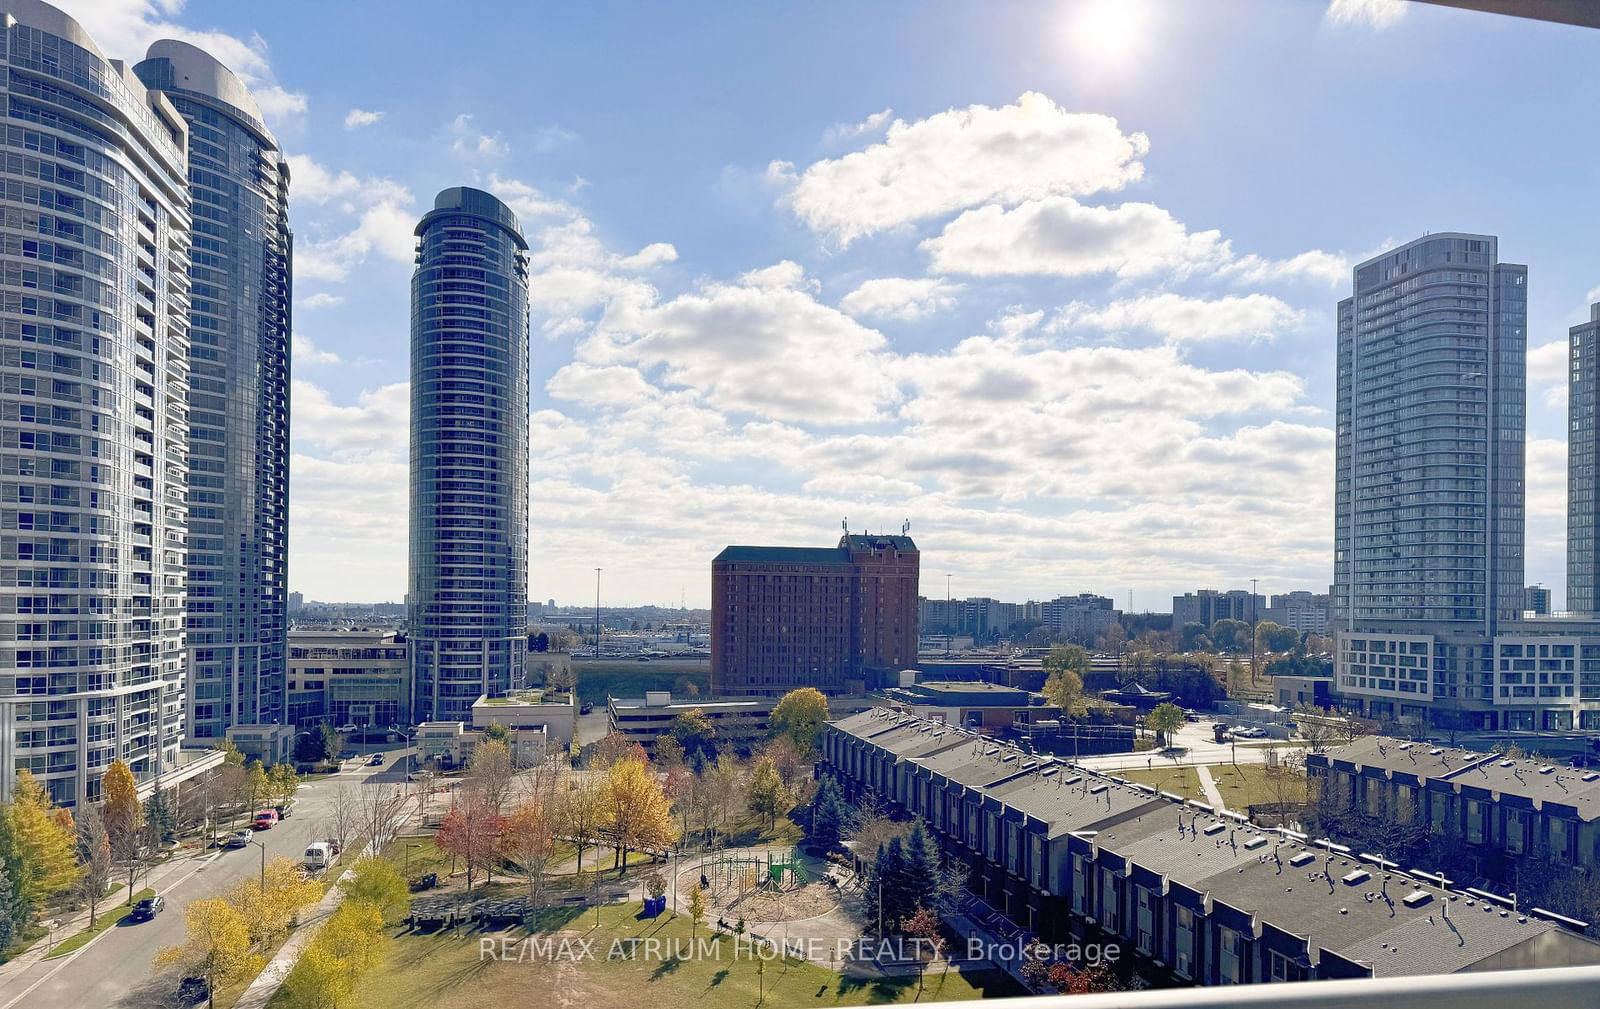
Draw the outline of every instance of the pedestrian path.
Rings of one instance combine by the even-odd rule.
[[[1226,807],[1220,792],[1211,775],[1209,766],[1197,765],[1195,769],[1202,789],[1208,802],[1217,813],[1225,812]]]

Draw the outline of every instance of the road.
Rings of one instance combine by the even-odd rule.
[[[1210,719],[1197,723],[1187,723],[1175,735],[1172,747],[1165,750],[1112,754],[1083,758],[1077,762],[1094,770],[1109,771],[1234,763],[1245,764],[1264,763],[1269,747],[1259,745],[1261,741],[1216,744]],[[1280,758],[1304,748],[1298,745],[1292,748],[1279,747],[1277,751]]]
[[[166,898],[166,911],[150,922],[134,924],[119,922],[82,950],[58,959],[41,961],[20,972],[0,978],[0,1009],[81,1009],[107,1007],[150,1009],[168,1004],[175,981],[170,972],[152,974],[152,963],[158,951],[185,941],[185,908],[195,899],[215,896],[242,879],[258,877],[261,867],[261,848],[249,846],[185,858],[169,864],[168,875],[154,887]],[[389,763],[380,768],[351,762],[338,774],[301,785],[291,816],[272,829],[254,834],[265,847],[267,860],[281,856],[300,860],[308,843],[329,833],[326,819],[336,792],[342,786],[365,788],[404,784],[403,770],[394,762],[404,751],[397,749],[388,752]]]

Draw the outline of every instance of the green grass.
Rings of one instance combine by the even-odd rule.
[[[1114,772],[1131,781],[1155,787],[1160,790],[1183,796],[1184,798],[1205,801],[1197,772],[1192,767],[1180,766],[1178,767],[1157,767],[1151,770],[1129,770]]]
[[[0,965],[16,957],[25,953],[48,935],[48,930],[37,924],[30,924],[25,927],[19,940],[0,952]]]
[[[595,958],[497,960],[481,957],[479,938],[506,938],[515,943],[530,934],[527,928],[498,933],[397,933],[378,966],[359,980],[348,1009],[478,1009],[490,1005],[525,1005],[547,1002],[583,1006],[693,1005],[698,1009],[755,1009],[759,1004],[779,1009],[940,1001],[1025,994],[1008,977],[996,971],[932,973],[920,993],[916,976],[875,979],[848,978],[816,964],[784,960],[767,961],[762,976],[748,954],[735,958],[731,941],[726,938],[704,956],[681,959],[605,957],[615,939],[653,938],[690,947],[692,926],[685,916],[638,920],[636,903],[602,906],[597,927],[595,911],[553,910],[533,927],[594,942]],[[271,1009],[305,1009],[284,989],[270,1003]],[[698,936],[709,934],[702,924]]]
[[[1239,765],[1223,764],[1210,767],[1213,779],[1228,809],[1243,812],[1252,804],[1262,804],[1278,801],[1279,790],[1274,788],[1269,781],[1267,768],[1261,764],[1251,764]]]
[[[155,895],[155,890],[148,888],[136,892],[132,901],[126,901],[112,908],[104,909],[98,914],[95,924],[87,926],[54,946],[44,959],[53,959],[74,952],[114,925],[131,911],[134,904],[143,899]]]

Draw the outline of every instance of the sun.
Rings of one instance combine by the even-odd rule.
[[[1064,29],[1069,47],[1079,61],[1106,69],[1129,65],[1141,54],[1148,35],[1149,20],[1146,0],[1069,0],[1065,7]]]

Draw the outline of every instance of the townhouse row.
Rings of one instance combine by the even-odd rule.
[[[829,723],[822,738],[820,772],[835,776],[852,799],[869,794],[927,822],[948,856],[968,867],[970,890],[1032,936],[1048,944],[1117,944],[1125,954],[1118,970],[1157,985],[1218,984],[1433,973],[1600,962],[1600,946],[1548,919],[1446,889],[1444,881],[1289,831],[1256,828],[1245,819],[1053,758],[1031,755],[966,730],[880,707]]]

